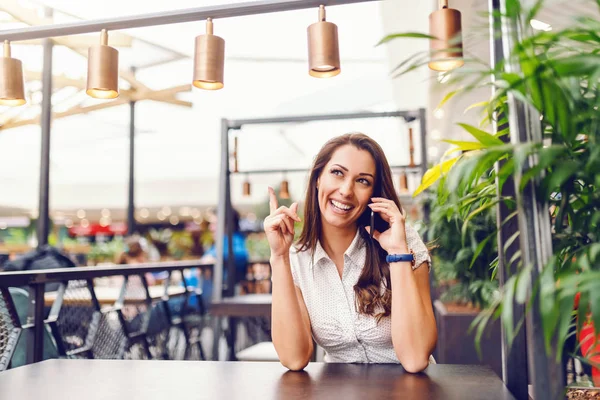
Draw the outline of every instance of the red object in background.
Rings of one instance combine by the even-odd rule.
[[[600,365],[600,332],[596,337],[594,341],[594,335],[595,331],[593,322],[590,320],[583,324],[578,340],[581,346],[581,352],[584,357],[589,359],[592,362]],[[592,366],[592,379],[594,386],[599,387],[600,385],[600,368]],[[577,293],[575,297],[575,309],[579,308],[580,293]]]
[[[95,223],[97,224],[90,224],[86,227],[80,226],[80,225],[71,227],[68,231],[70,236],[94,236],[99,234],[110,235],[125,235],[127,232],[127,225],[124,223],[115,223],[105,226]]]
[[[584,324],[580,333],[579,340],[581,347],[582,355],[587,358],[592,362],[600,365],[600,334],[594,339],[594,326],[592,322]],[[594,386],[599,387],[600,385],[600,368],[592,366],[592,379]]]

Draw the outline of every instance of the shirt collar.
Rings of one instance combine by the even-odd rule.
[[[355,236],[353,240],[350,245],[344,253],[344,255],[352,260],[355,260],[360,251],[364,248],[364,241],[361,236],[359,230],[357,229]],[[316,246],[314,253],[312,266],[318,265],[320,261],[324,259],[330,259],[326,252],[318,240]]]

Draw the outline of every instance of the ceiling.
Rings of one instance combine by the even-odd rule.
[[[477,121],[476,113],[462,113],[469,104],[486,99],[489,93],[482,91],[446,104],[442,114],[432,112],[449,88],[437,81],[437,75],[423,68],[398,79],[391,79],[390,71],[410,54],[427,49],[427,40],[397,40],[378,48],[374,45],[387,34],[399,32],[427,32],[428,14],[436,7],[437,1],[410,2],[403,0],[374,2],[328,8],[328,20],[338,24],[343,73],[332,79],[315,79],[308,76],[306,61],[306,27],[317,19],[316,9],[227,19],[215,21],[215,33],[226,40],[225,89],[214,92],[195,90],[175,94],[175,100],[191,103],[191,107],[147,100],[136,105],[136,205],[154,210],[166,206],[210,207],[217,203],[218,169],[220,158],[219,136],[221,118],[247,118],[290,115],[428,108],[428,150],[430,162],[440,157],[445,147],[438,139],[465,136],[455,123]],[[129,112],[128,104],[54,120],[52,126],[51,161],[51,211],[57,213],[74,213],[77,209],[122,211],[127,203]],[[293,167],[308,168],[313,156],[326,139],[344,132],[362,130],[385,143],[388,157],[398,164],[408,163],[407,128],[401,121],[350,121],[288,125],[257,126],[240,132],[240,169]],[[122,69],[135,65],[147,65],[173,57],[179,60],[138,71],[135,77],[153,91],[190,83],[194,37],[204,32],[204,22],[135,29],[121,32],[134,38],[132,46],[119,48]],[[36,124],[0,131],[0,215],[6,207],[36,214],[39,179],[40,129]],[[43,0],[45,4],[55,8],[56,23],[77,18],[92,19],[197,7],[198,1],[105,0],[101,2],[66,0]],[[465,52],[488,60],[487,0],[455,0],[451,4],[462,11]],[[539,15],[541,20],[559,28],[575,15],[597,15],[596,2],[579,0],[549,2]],[[56,46],[54,52],[54,72],[75,79],[85,79],[87,59],[62,46]],[[267,185],[276,186],[282,175],[252,175],[253,194],[249,199],[241,196],[241,176],[234,176],[232,186],[234,204],[247,205],[264,201]],[[41,72],[41,47],[14,44],[13,55],[22,59],[26,69]],[[93,101],[81,96],[79,89],[68,87],[55,94],[57,107],[64,101]],[[305,173],[288,176],[293,197],[299,199],[304,195]],[[34,104],[15,111],[23,119],[39,113],[38,96],[31,99]],[[39,3],[19,0],[19,5],[33,11],[39,9]],[[203,5],[235,3],[240,1],[204,1]],[[40,82],[30,82],[32,94],[40,89]],[[124,80],[122,88],[131,88]]]
[[[216,92],[194,91],[177,95],[178,99],[192,102],[191,109],[149,100],[136,104],[136,204],[140,207],[160,207],[164,205],[214,205],[217,201],[220,120],[224,117],[243,118],[305,114],[322,114],[370,110],[379,111],[426,106],[426,84],[423,79],[392,83],[389,73],[391,52],[398,59],[391,46],[374,46],[385,34],[402,29],[395,23],[404,17],[396,1],[374,2],[328,8],[328,20],[338,24],[343,73],[332,79],[315,79],[308,76],[306,62],[306,27],[317,20],[317,10],[303,10],[215,21],[215,33],[226,39],[225,89]],[[122,106],[54,120],[52,126],[51,159],[51,210],[58,212],[70,212],[79,208],[123,209],[126,204],[128,161],[129,107]],[[393,122],[371,120],[367,123],[319,123],[257,127],[240,139],[241,164],[250,169],[275,168],[291,164],[308,169],[313,156],[328,137],[349,131],[362,130],[380,137],[395,138],[389,154],[398,164],[407,163],[406,128]],[[170,48],[188,58],[136,72],[136,79],[154,90],[190,83],[194,36],[203,33],[204,24],[200,22],[129,30],[125,33],[144,40],[144,44],[118,50],[123,54],[122,70],[132,63],[146,63],[166,56],[160,48]],[[38,196],[40,140],[40,126],[30,125],[0,131],[0,189],[0,206],[17,207],[35,212]],[[56,10],[56,18],[101,18],[118,16],[198,6],[196,1],[127,1],[79,2],[64,0],[45,0],[46,4],[72,15],[66,17]],[[86,59],[58,45],[54,51],[54,71],[75,79],[86,77]],[[26,69],[41,71],[41,49],[14,44],[13,55],[22,59]],[[246,200],[234,189],[234,203],[262,202],[263,196],[257,185],[277,184],[280,177],[256,176],[256,195]],[[304,176],[290,176],[292,193],[297,199],[303,195]],[[419,6],[423,18],[411,30],[423,30],[429,8]],[[19,111],[24,114],[39,112],[39,105],[33,104]],[[409,54],[413,47],[405,46],[405,54]],[[158,51],[147,43],[159,44]]]

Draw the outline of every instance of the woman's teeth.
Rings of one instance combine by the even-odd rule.
[[[347,211],[351,209],[352,207],[336,201],[335,200],[331,200],[331,204],[336,208],[343,211]]]

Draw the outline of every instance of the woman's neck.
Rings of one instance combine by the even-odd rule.
[[[352,226],[348,228],[338,228],[327,225],[323,225],[322,228],[321,245],[331,259],[336,259],[344,254],[345,252],[350,246],[356,234],[356,226]]]

